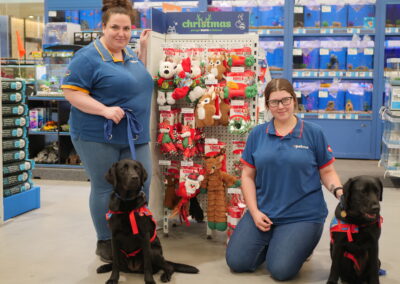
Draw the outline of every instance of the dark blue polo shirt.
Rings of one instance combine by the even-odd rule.
[[[153,88],[153,82],[152,78],[141,61],[137,58],[136,54],[128,47],[123,50],[124,57],[123,61],[119,61],[113,58],[110,52],[103,45],[98,39],[89,45],[81,49],[76,53],[68,67],[63,82],[62,88],[67,88],[81,91],[89,94],[95,99],[107,106],[118,106],[128,108],[132,110],[143,127],[143,131],[135,142],[136,144],[147,143],[150,139],[149,127],[150,119],[150,111]],[[106,119],[102,116],[94,115],[83,112],[72,106],[69,120],[71,136],[75,139],[79,138],[83,140],[103,143],[107,142],[119,144],[128,144],[127,131],[127,121],[125,117],[121,122],[113,127],[112,139],[109,141],[104,138],[104,122]]]
[[[266,214],[275,224],[280,224],[304,221],[323,223],[328,213],[322,190],[319,170],[324,167],[334,162],[331,148],[327,143],[325,136],[319,126],[310,122],[299,119],[292,132],[284,137],[277,135],[272,121],[256,126],[250,133],[241,159],[243,163],[256,169],[256,175],[255,179],[257,202],[259,210]]]

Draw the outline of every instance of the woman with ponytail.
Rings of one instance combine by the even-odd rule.
[[[142,163],[151,178],[151,160],[149,146],[150,136],[149,131],[150,109],[153,86],[152,78],[146,69],[147,43],[150,31],[145,29],[141,34],[139,42],[139,50],[138,55],[127,46],[131,37],[131,29],[133,21],[133,3],[129,0],[103,0],[102,17],[102,37],[96,40],[76,53],[69,66],[64,78],[62,87],[66,98],[72,105],[69,121],[72,142],[83,163],[91,182],[91,188],[89,202],[90,212],[97,235],[97,244],[96,253],[104,262],[112,262],[111,239],[111,233],[108,227],[105,215],[108,208],[109,198],[113,188],[106,180],[104,176],[113,163],[125,158],[134,158]],[[150,178],[142,189],[148,198]]]

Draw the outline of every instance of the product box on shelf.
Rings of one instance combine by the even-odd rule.
[[[248,5],[250,6],[239,6],[233,7],[233,11],[238,12],[249,12],[249,27],[252,28],[260,28],[260,15],[261,17],[260,11],[258,6],[252,6]],[[273,20],[270,20],[271,24],[272,24]]]
[[[370,112],[372,109],[372,88],[373,88],[371,83],[346,83],[346,90],[347,88],[345,99],[345,113]]]
[[[384,62],[386,70],[391,71],[395,71],[391,69],[388,69],[392,66],[388,66],[387,62],[389,62],[387,60],[391,58],[400,58],[400,40],[386,40],[385,43]]]
[[[80,9],[79,14],[81,29],[84,30],[100,30],[101,28],[101,16],[102,14],[100,10],[96,9],[94,10],[81,10]]]
[[[386,6],[386,27],[400,27],[400,4],[389,4],[387,5]]]
[[[268,66],[270,70],[283,70],[283,41],[260,41],[260,46],[265,50]]]
[[[330,27],[333,28],[339,28],[346,27],[347,25],[347,14],[348,6],[344,4],[340,4],[342,5],[322,5],[321,8],[321,27],[326,28]]]
[[[328,41],[320,41],[319,58],[319,69],[342,70],[346,70],[346,65],[347,49],[348,41],[341,41],[332,40]]]
[[[315,40],[310,41],[294,41],[293,56],[293,69],[318,69],[320,65],[319,51],[320,49],[320,42]]]
[[[345,97],[346,91],[341,88],[343,87],[339,84],[325,84],[325,83],[320,85],[320,88],[318,94],[319,108],[319,112],[344,112],[345,103]]]
[[[308,5],[306,6],[295,6],[294,11],[294,27],[303,28],[303,27],[308,28],[319,28],[321,19],[320,16],[320,10],[321,6],[319,5]]]
[[[347,50],[347,60],[346,58],[347,66],[347,70],[354,70],[365,71],[373,69],[374,47],[374,41],[350,41]]]
[[[259,28],[282,28],[284,24],[284,10],[283,3],[280,3],[280,1],[263,1],[265,2],[261,2],[259,7],[258,8],[259,17],[258,18],[258,22]],[[251,15],[250,13],[250,17],[251,19]]]
[[[81,27],[79,24],[64,22],[52,22],[46,24],[43,39],[43,44],[46,48],[46,46],[66,44],[74,44],[74,33],[81,31]]]
[[[318,95],[319,91],[319,82],[294,82],[294,87],[296,91],[301,93],[301,111],[310,112],[318,112],[319,108],[319,99]]]
[[[65,21],[68,22],[79,24],[79,11],[77,10],[66,10],[65,13]]]
[[[363,4],[355,5],[348,5],[348,19],[347,26],[350,27],[368,27],[370,26],[365,26],[366,21],[367,22],[372,20],[370,19],[375,17],[375,6],[371,4],[361,5]]]

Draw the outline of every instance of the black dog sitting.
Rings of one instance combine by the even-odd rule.
[[[372,284],[379,283],[379,276],[380,262],[378,256],[378,242],[381,232],[381,227],[382,219],[380,215],[380,206],[379,201],[381,201],[383,188],[381,181],[377,178],[366,176],[358,176],[348,180],[344,186],[344,194],[341,198],[340,204],[336,207],[335,216],[331,224],[331,252],[332,264],[328,281],[328,284],[337,283],[339,278],[344,282],[351,284],[358,284],[365,283]]]
[[[145,195],[141,190],[144,183],[147,178],[147,174],[141,163],[133,160],[125,159],[113,164],[106,176],[106,180],[115,187],[110,199],[109,211],[107,215],[112,235],[113,263],[100,266],[97,270],[98,274],[113,271],[107,284],[114,284],[118,283],[120,271],[125,272],[135,272],[144,273],[144,279],[147,284],[154,283],[153,274],[162,269],[161,282],[168,282],[174,272],[193,273],[198,273],[198,269],[192,266],[170,262],[165,260],[163,256],[161,244],[156,234],[156,226],[155,222],[146,206],[146,199]]]

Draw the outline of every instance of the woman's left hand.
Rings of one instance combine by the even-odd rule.
[[[140,47],[140,49],[143,50],[147,49],[148,41],[150,35],[151,29],[145,29],[141,32],[139,41]]]

